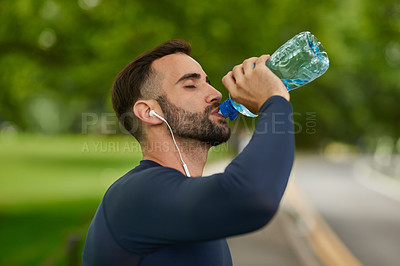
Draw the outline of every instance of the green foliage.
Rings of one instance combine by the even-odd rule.
[[[387,135],[398,137],[400,116],[397,105],[400,95],[400,6],[397,0],[376,1],[352,0],[318,1],[281,0],[259,1],[200,1],[196,0],[178,1],[169,0],[155,1],[136,0],[132,1],[119,0],[111,1],[89,0],[68,1],[54,0],[15,0],[0,3],[0,121],[7,121],[22,130],[52,134],[70,132],[81,132],[82,112],[112,112],[109,93],[112,81],[120,69],[142,52],[172,38],[188,39],[193,45],[193,55],[204,67],[215,87],[228,96],[219,79],[236,64],[248,57],[272,52],[287,40],[301,31],[310,30],[322,42],[331,59],[331,66],[325,75],[312,83],[291,93],[294,110],[299,114],[296,119],[303,129],[297,135],[297,144],[314,146],[328,138],[353,143],[360,139]],[[311,135],[305,132],[308,112],[317,112],[316,133]]]

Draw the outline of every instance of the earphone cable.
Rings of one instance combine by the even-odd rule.
[[[181,162],[182,160],[183,167],[187,176],[190,177],[191,177],[187,166],[183,159],[179,148],[176,142],[172,129],[169,124],[165,119],[154,112],[154,116],[155,115],[164,122],[165,122],[169,129],[170,130],[173,141],[176,147],[180,157]]]

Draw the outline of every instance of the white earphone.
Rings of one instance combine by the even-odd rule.
[[[149,115],[151,116],[153,116],[162,117],[157,115],[159,114],[156,114],[156,112],[154,110],[150,110]]]
[[[149,115],[151,116],[155,116],[164,122],[165,122],[169,129],[171,133],[172,138],[175,145],[179,154],[181,162],[182,162],[183,166],[185,172],[188,177],[191,177],[189,170],[186,164],[183,159],[179,148],[175,140],[174,135],[172,129],[166,120],[161,116],[157,114],[154,110],[150,110]]]

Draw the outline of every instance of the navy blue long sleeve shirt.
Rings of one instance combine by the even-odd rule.
[[[152,161],[144,160],[136,167],[119,179],[107,190],[88,231],[83,257],[83,266],[115,265],[166,266],[227,266],[232,265],[231,255],[225,237],[247,233],[263,227],[276,213],[290,174],[294,157],[294,141],[292,119],[292,106],[283,97],[273,96],[264,103],[259,112],[259,117],[252,138],[246,148],[226,167],[225,172],[203,177],[188,178],[176,169],[164,167]]]

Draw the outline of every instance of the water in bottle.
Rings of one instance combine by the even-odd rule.
[[[270,59],[266,63],[267,67],[282,80],[288,91],[295,89],[308,83],[325,73],[329,66],[329,59],[320,42],[309,32],[303,32],[298,34],[288,41],[272,54]],[[250,117],[256,117],[257,115],[252,114],[247,108],[230,98],[220,105],[220,111],[222,115],[233,120],[237,117],[237,112]]]

